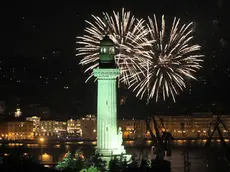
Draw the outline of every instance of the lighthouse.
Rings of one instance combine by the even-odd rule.
[[[97,79],[98,86],[97,87],[97,142],[96,153],[109,160],[111,157],[119,155],[126,154],[126,151],[122,145],[122,133],[121,128],[117,128],[117,78],[120,74],[120,70],[116,67],[115,60],[114,55],[115,57],[115,49],[113,41],[107,35],[100,41],[99,60],[99,67],[94,69],[93,72],[94,75]]]

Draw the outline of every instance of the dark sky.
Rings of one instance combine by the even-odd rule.
[[[84,20],[91,20],[91,14],[98,15],[105,11],[110,13],[114,10],[120,10],[124,6],[126,10],[130,10],[136,17],[145,18],[149,15],[155,14],[160,15],[165,14],[167,19],[172,20],[174,16],[179,17],[184,23],[194,21],[196,25],[196,30],[195,37],[196,42],[202,46],[202,51],[205,55],[204,68],[198,73],[200,80],[191,82],[192,90],[192,95],[188,95],[188,90],[185,90],[177,99],[177,104],[170,101],[157,103],[151,102],[147,109],[144,102],[136,99],[134,95],[122,88],[119,92],[119,96],[127,96],[126,104],[119,107],[119,111],[121,115],[137,116],[143,113],[151,113],[162,112],[174,114],[181,113],[188,111],[208,111],[229,112],[229,83],[230,77],[229,54],[230,37],[229,12],[227,0],[222,0],[210,1],[204,0],[200,1],[170,0],[144,0],[128,1],[122,2],[117,1],[94,1],[93,3],[89,1],[76,1],[72,4],[64,3],[38,3],[34,2],[26,3],[14,3],[2,4],[0,8],[1,25],[0,29],[2,46],[0,55],[2,60],[0,85],[2,94],[2,99],[8,103],[9,107],[17,102],[22,106],[32,103],[44,104],[50,106],[53,112],[67,114],[76,115],[96,112],[96,85],[92,82],[85,84],[84,81],[87,76],[83,74],[84,68],[78,65],[80,59],[75,57],[76,41],[76,36],[82,35],[85,25]],[[60,52],[58,55],[52,55],[54,51]]]

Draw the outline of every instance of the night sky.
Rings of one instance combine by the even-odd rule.
[[[37,3],[33,2],[29,3],[10,3],[1,5],[0,10],[1,25],[0,29],[2,46],[0,57],[0,84],[1,92],[0,100],[5,101],[9,111],[17,105],[18,103],[22,109],[30,104],[40,104],[50,107],[52,116],[58,115],[73,116],[83,115],[87,113],[96,113],[96,83],[91,82],[85,83],[84,82],[88,75],[84,73],[84,67],[78,65],[80,59],[75,57],[76,51],[76,36],[82,36],[85,25],[84,20],[91,20],[91,14],[99,15],[103,12],[112,12],[112,10],[120,10],[123,6],[126,10],[130,10],[136,17],[145,18],[149,15],[157,14],[158,16],[165,14],[166,21],[172,21],[174,16],[181,18],[181,22],[188,23],[192,21],[195,22],[195,41],[202,46],[202,52],[205,56],[202,70],[197,73],[198,81],[189,81],[191,88],[191,93],[189,93],[189,88],[179,95],[175,104],[170,100],[163,102],[155,103],[153,100],[147,107],[144,100],[139,100],[129,91],[122,87],[119,91],[119,97],[127,97],[125,104],[119,106],[119,116],[140,116],[155,113],[176,114],[174,115],[196,112],[201,112],[228,113],[230,109],[229,107],[230,69],[229,61],[230,55],[230,26],[229,19],[230,15],[227,0],[205,1],[191,1],[153,0],[143,1],[126,1],[126,3],[122,3],[118,1],[100,1],[92,3],[88,1],[70,4],[66,3]]]

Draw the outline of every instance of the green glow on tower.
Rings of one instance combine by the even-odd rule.
[[[117,83],[117,78],[120,74],[120,69],[116,68],[114,56],[115,56],[115,49],[114,44],[110,38],[106,35],[100,43],[100,54],[99,52],[100,57],[99,68],[93,70],[94,76],[97,77],[98,82],[97,117],[97,144],[96,153],[99,153],[100,155],[108,157],[114,155],[119,155],[127,153],[122,145],[122,133],[120,128],[117,128],[117,86],[116,81]]]

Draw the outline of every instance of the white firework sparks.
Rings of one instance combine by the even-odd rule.
[[[140,62],[145,60],[149,55],[148,50],[146,47],[150,46],[153,41],[147,40],[148,29],[145,25],[145,21],[143,19],[137,20],[130,12],[126,12],[123,8],[121,13],[113,11],[113,15],[110,16],[108,13],[103,13],[103,18],[96,16],[92,15],[94,22],[85,21],[89,26],[85,28],[85,33],[83,36],[77,37],[79,46],[76,50],[78,50],[76,56],[80,56],[84,58],[80,62],[79,64],[88,66],[85,71],[86,72],[90,71],[91,73],[90,77],[85,81],[92,77],[92,69],[98,67],[99,63],[99,45],[104,36],[106,31],[111,40],[114,42],[116,51],[115,60],[116,64],[119,68],[121,72],[120,81],[128,85],[135,83],[139,80],[140,73],[143,73],[143,70],[140,65]]]
[[[185,78],[189,78],[196,79],[193,74],[202,67],[200,64],[203,60],[203,55],[199,54],[200,46],[192,43],[193,35],[193,23],[186,24],[179,26],[180,19],[174,18],[171,29],[168,34],[167,31],[166,33],[164,16],[162,16],[160,28],[159,26],[155,14],[153,18],[148,17],[149,22],[148,25],[149,32],[151,39],[156,41],[153,45],[149,53],[151,57],[147,61],[143,61],[142,65],[145,66],[146,71],[144,76],[141,81],[137,84],[130,85],[135,89],[132,90],[137,91],[137,96],[142,98],[147,94],[147,103],[150,99],[155,97],[155,100],[158,101],[161,96],[164,101],[167,97],[171,97],[175,103],[175,96],[186,87],[186,83]]]

